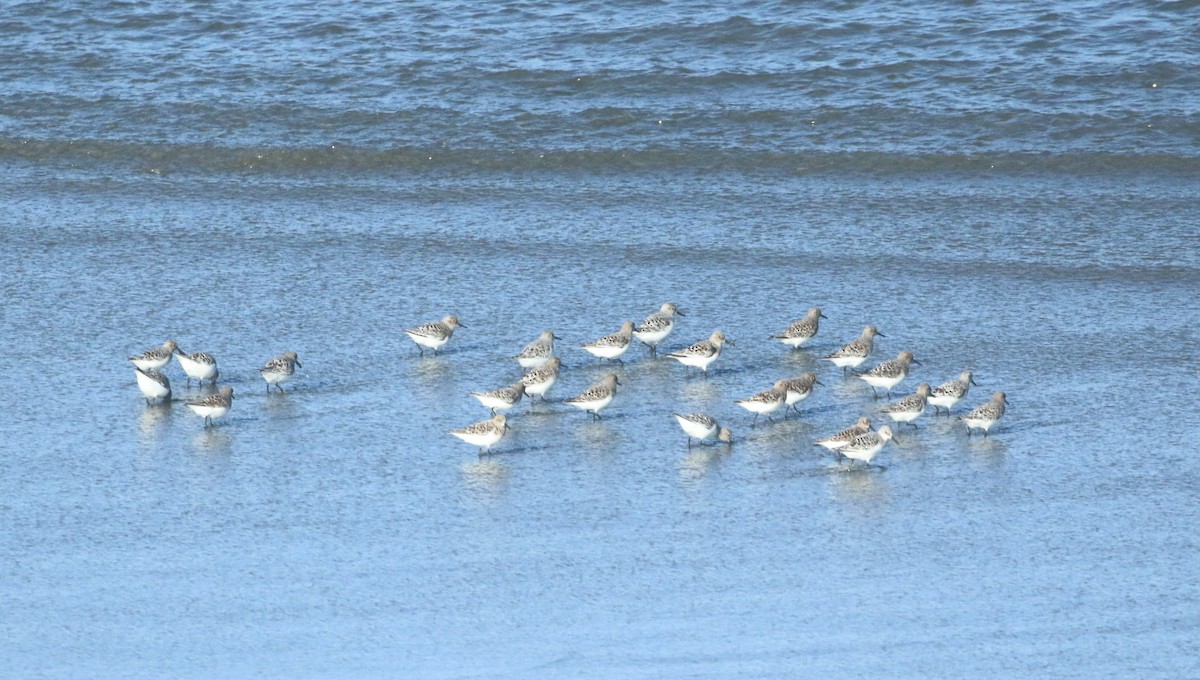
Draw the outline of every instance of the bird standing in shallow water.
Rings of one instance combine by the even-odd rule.
[[[824,385],[816,377],[814,373],[809,372],[793,379],[786,380],[787,395],[786,396],[785,405],[799,413],[799,409],[794,405],[808,398],[812,393],[815,385]],[[785,418],[787,411],[785,407]]]
[[[147,405],[158,399],[170,399],[171,391],[169,379],[165,374],[157,370],[145,370],[135,366],[135,372],[138,386],[146,401]]]
[[[186,402],[187,406],[194,412],[204,418],[205,426],[209,428],[213,423],[213,419],[222,417],[227,414],[231,407],[233,398],[233,388],[229,386],[223,386],[218,393],[201,399]]]
[[[456,329],[465,328],[455,315],[448,315],[440,321],[429,322],[412,329],[404,330],[405,334],[409,336],[418,346],[419,352],[423,357],[423,348],[430,348],[435,353],[451,339]]]
[[[684,312],[673,303],[663,303],[659,310],[646,317],[643,322],[634,329],[633,336],[648,347],[652,356],[657,355],[657,347],[673,330],[675,316],[685,316]]]
[[[623,363],[620,358],[631,345],[634,326],[633,321],[626,321],[616,333],[605,336],[595,341],[581,344],[583,349],[593,355],[602,359],[614,360],[619,363]]]
[[[258,369],[267,384],[267,392],[269,393],[273,385],[279,392],[283,393],[282,383],[290,379],[294,374],[297,367],[302,367],[296,352],[290,351],[268,361],[262,368]]]
[[[869,465],[871,461],[884,447],[888,441],[893,440],[895,436],[889,426],[885,426],[876,431],[869,431],[857,437],[844,446],[838,449],[838,453],[850,459],[863,461]]]
[[[735,401],[738,405],[755,414],[752,427],[756,424],[758,415],[766,415],[770,421],[770,414],[785,405],[787,393],[787,380],[777,380],[772,388],[758,393],[748,398]]]
[[[140,355],[128,357],[129,359],[137,368],[147,372],[160,370],[165,367],[178,348],[175,340],[168,340],[160,347],[154,348],[147,350]]]
[[[989,434],[990,429],[1005,413],[1008,404],[1005,392],[995,392],[989,402],[979,406],[960,418],[966,424],[968,436],[970,436],[973,429],[982,429],[985,437]]]
[[[814,445],[819,445],[836,452],[847,445],[856,438],[871,431],[871,422],[870,418],[863,416],[853,425],[833,435],[816,440]]]
[[[450,434],[468,443],[480,448],[480,453],[490,452],[491,448],[497,444],[511,428],[507,424],[505,414],[496,414],[492,418],[472,424],[468,427],[449,431]]]
[[[734,345],[733,341],[726,338],[723,332],[715,331],[708,339],[700,341],[680,350],[669,353],[668,357],[675,359],[685,366],[699,368],[706,374],[708,366],[718,358],[724,345]]]
[[[538,395],[544,402],[546,393],[557,380],[561,366],[561,361],[559,357],[550,357],[546,364],[539,368],[530,370],[522,376],[521,381],[525,386],[525,393],[531,398]]]
[[[594,419],[599,419],[599,411],[611,403],[616,393],[616,387],[622,384],[616,374],[608,374],[598,383],[590,387],[578,396],[566,399],[565,402],[591,414]]]
[[[908,373],[910,364],[922,365],[919,361],[915,360],[912,352],[904,351],[899,354],[897,358],[883,362],[858,376],[871,386],[874,394],[878,399],[877,387],[887,389],[887,397],[891,397],[891,389],[904,380]]]
[[[935,415],[939,414],[939,409],[945,408],[948,416],[953,406],[967,395],[971,385],[977,385],[973,379],[973,372],[965,371],[960,374],[959,379],[946,382],[933,389],[927,403],[935,408]]]
[[[770,336],[773,339],[778,339],[784,344],[794,349],[802,346],[818,333],[819,327],[819,320],[826,317],[818,307],[811,307],[805,317],[792,323],[786,330],[779,334]]]
[[[526,345],[520,353],[514,357],[523,368],[537,368],[545,365],[553,354],[554,348],[554,340],[559,339],[551,330],[544,330],[538,338]]]
[[[866,326],[861,335],[826,358],[836,366],[842,367],[844,371],[849,368],[855,368],[864,362],[874,349],[874,337],[886,337],[873,325]]]
[[[672,414],[688,437],[688,447],[692,447],[692,438],[696,439],[702,444],[716,435],[716,441],[727,444],[732,444],[733,440],[732,432],[728,428],[720,427],[716,420],[707,414],[697,413],[679,414]]]
[[[494,415],[498,411],[507,411],[512,409],[526,393],[526,386],[523,382],[519,381],[510,386],[484,392],[470,392],[471,396],[475,397],[481,404],[490,409]]]
[[[204,352],[197,352],[190,354],[186,354],[181,350],[177,350],[177,360],[188,377],[188,387],[192,378],[197,379],[201,387],[206,379],[215,385],[219,376],[219,370],[214,356]]]
[[[907,423],[915,429],[917,427],[914,421],[924,413],[930,391],[930,385],[921,382],[914,394],[907,396],[896,402],[883,407],[882,412],[890,417],[895,423]]]

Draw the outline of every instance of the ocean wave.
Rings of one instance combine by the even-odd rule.
[[[256,174],[317,174],[331,172],[353,174],[412,172],[449,173],[492,172],[579,172],[583,173],[644,172],[708,175],[724,173],[797,175],[843,173],[895,174],[942,173],[1038,173],[1087,175],[1121,173],[1200,174],[1200,156],[1155,153],[1137,154],[1095,153],[981,153],[977,154],[795,151],[647,148],[634,149],[568,150],[541,148],[457,148],[448,146],[367,148],[335,144],[306,147],[239,147],[204,144],[162,144],[85,140],[0,140],[0,164],[24,164],[118,173],[195,174],[249,173]]]

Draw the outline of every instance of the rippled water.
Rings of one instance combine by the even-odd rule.
[[[0,467],[1,665],[16,677],[532,677],[1193,676],[1200,674],[1195,396],[1200,261],[1194,3],[1065,3],[1048,12],[970,3],[915,5],[743,3],[710,6],[669,4],[345,5],[170,6],[156,3],[22,4],[0,21],[0,297],[8,410]],[[968,439],[953,419],[927,417],[879,456],[886,471],[840,466],[810,442],[880,408],[866,386],[818,360],[871,322],[881,327],[878,359],[911,349],[922,363],[899,390],[976,370],[971,406],[1004,389],[1013,406],[992,437]],[[559,402],[610,371],[576,348],[671,299],[687,310],[667,344],[680,347],[721,328],[735,340],[705,379],[631,349],[617,399],[598,423]],[[567,368],[549,403],[516,409],[511,436],[485,458],[445,433],[488,415],[466,392],[503,386],[520,374],[511,356],[545,327],[555,329]],[[198,393],[172,364],[175,402],[146,408],[125,357],[168,339],[216,355],[238,397],[228,418],[208,431],[181,401]],[[824,381],[800,416],[755,427],[734,401],[809,369]],[[706,410],[736,430],[737,445],[688,449],[671,411]],[[453,312],[467,324],[442,356],[420,358],[401,330]],[[813,349],[791,352],[768,338],[815,303],[828,315]],[[290,348],[305,365],[284,395],[267,395],[255,367]]]

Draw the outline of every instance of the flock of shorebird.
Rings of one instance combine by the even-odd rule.
[[[554,354],[555,333],[547,329],[514,357],[526,372],[517,382],[499,389],[469,393],[493,412],[491,418],[449,433],[487,452],[510,430],[505,413],[527,396],[542,398],[557,380],[562,364]],[[597,358],[619,362],[635,339],[646,345],[652,355],[674,328],[675,318],[683,314],[674,303],[666,303],[639,324],[626,320],[617,332],[580,346]],[[937,414],[944,408],[947,416],[975,383],[971,371],[963,371],[958,378],[933,388],[926,384],[919,385],[915,393],[885,406],[881,411],[897,423],[911,424],[932,406]],[[850,427],[814,442],[840,455],[868,464],[895,435],[888,425],[873,431],[870,419],[864,416]],[[823,385],[812,372],[796,378],[776,381],[772,388],[735,402],[754,415],[753,427],[759,417],[798,408],[796,404],[811,395],[815,385]],[[870,385],[878,398],[881,389],[890,397],[893,389],[907,377],[911,364],[920,364],[909,351],[855,375]],[[705,372],[719,357],[723,347],[734,343],[718,330],[707,338],[665,355],[688,368]],[[677,413],[673,415],[691,442],[733,444],[733,432],[705,413]],[[454,315],[404,331],[422,351],[436,351],[450,341],[456,329],[465,328]],[[600,418],[599,412],[612,402],[621,384],[616,374],[609,374],[580,394],[562,401]],[[859,337],[825,358],[847,373],[867,361],[874,348],[874,338],[882,335],[875,326],[867,326]],[[973,430],[981,430],[985,436],[1004,414],[1007,401],[1004,392],[996,392],[991,400],[961,416],[969,437]],[[773,338],[794,349],[803,346],[817,334],[823,314],[815,307]]]
[[[547,329],[513,357],[526,372],[514,384],[497,389],[469,393],[492,412],[492,417],[461,429],[450,430],[450,434],[487,452],[504,438],[510,428],[505,414],[526,397],[543,399],[558,378],[563,363],[554,353],[555,334]],[[170,382],[162,370],[175,356],[188,378],[215,385],[220,373],[213,355],[204,352],[184,353],[172,339],[133,358],[138,385],[148,403],[171,396]],[[911,364],[921,365],[908,350],[863,372],[854,371],[868,359],[874,349],[874,338],[884,336],[871,324],[858,337],[824,358],[870,385],[877,399],[882,389],[887,397],[907,376]],[[603,360],[620,362],[635,339],[645,345],[653,356],[674,327],[676,317],[684,314],[674,303],[666,303],[638,324],[626,320],[617,332],[581,345],[582,349]],[[976,384],[971,371],[963,371],[958,378],[933,388],[922,382],[914,393],[886,405],[880,410],[895,423],[912,425],[931,405],[937,415],[944,408],[947,415],[968,393],[970,386]],[[895,435],[889,425],[873,430],[870,418],[864,416],[848,428],[813,442],[842,456],[868,464]],[[811,371],[795,378],[777,380],[771,388],[735,402],[753,415],[752,428],[760,416],[769,417],[783,409],[784,414],[812,394],[815,385],[823,385]],[[665,355],[705,374],[725,346],[734,343],[718,330],[707,338]],[[705,413],[674,413],[691,446],[693,441],[732,445],[733,433]],[[449,342],[457,329],[466,327],[453,315],[403,331],[415,342],[421,354],[427,349],[435,353]],[[613,372],[581,393],[562,401],[600,419],[600,411],[612,403],[621,382]],[[977,429],[985,436],[1005,412],[1007,401],[1004,392],[995,392],[991,400],[960,416],[969,437]],[[815,306],[781,333],[770,336],[793,349],[802,347],[816,336],[823,313]],[[213,394],[184,403],[209,425],[230,411],[234,390],[226,385]],[[295,352],[290,351],[268,361],[259,370],[268,387],[279,390],[301,365]]]
[[[175,340],[167,340],[162,346],[150,349],[129,359],[134,365],[137,384],[148,404],[170,398],[172,393],[169,379],[162,371],[174,355],[186,374],[189,386],[193,378],[203,387],[204,380],[215,386],[220,373],[214,355],[204,352],[186,353],[179,349]],[[232,406],[234,388],[225,386],[214,394],[185,402],[187,407],[204,418],[205,426],[211,426],[214,419],[226,415]],[[273,387],[282,392],[282,384],[293,376],[297,367],[302,367],[296,352],[289,351],[268,361],[259,371],[266,382],[268,393]]]

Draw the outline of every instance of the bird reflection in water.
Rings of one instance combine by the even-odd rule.
[[[501,496],[508,490],[508,468],[502,463],[490,457],[482,457],[478,460],[465,463],[460,466],[460,472],[467,490],[477,494],[493,498]]]
[[[688,486],[694,486],[712,473],[719,475],[719,469],[722,462],[730,454],[730,446],[722,445],[696,447],[682,458],[679,464],[679,474],[681,482]]]
[[[225,429],[209,427],[202,430],[193,437],[192,442],[197,453],[208,455],[228,455],[231,449],[232,439]]]
[[[171,411],[171,403],[168,399],[163,402],[145,407],[139,416],[139,434],[145,438],[156,438],[168,422]]]

